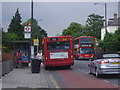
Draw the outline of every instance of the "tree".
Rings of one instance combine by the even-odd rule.
[[[19,36],[13,33],[10,33],[2,31],[2,46],[3,48],[4,46],[3,51],[11,51],[13,47],[12,44],[13,39],[14,40],[18,40],[19,38]]]
[[[73,36],[77,33],[82,32],[83,27],[82,26],[81,24],[74,22],[73,22],[66,28],[68,29],[64,29],[62,33],[62,36],[71,36],[69,35]]]
[[[24,26],[22,27],[28,26],[29,23],[31,23],[31,35],[32,33],[31,37],[33,42],[33,39],[37,39],[37,37],[40,41],[39,45],[40,44],[41,46],[42,40],[44,37],[47,37],[47,32],[39,26],[37,20],[33,18],[32,20],[31,18],[29,19],[21,25]]]
[[[23,27],[28,26],[28,23],[31,23],[31,28],[32,32],[31,30],[32,34],[32,38],[38,38],[36,37],[41,38],[47,37],[47,35],[46,31],[39,26],[37,20],[33,18],[33,21],[30,17],[30,19],[27,20],[29,21],[24,22],[22,25]]]
[[[88,15],[88,16],[85,27],[84,28],[86,29],[86,33],[88,33],[88,35],[92,36],[98,39],[102,38],[101,37],[101,29],[103,26],[103,22],[104,22],[103,18],[105,17],[98,15],[97,15],[93,13],[93,14]]]
[[[19,40],[22,40],[23,38],[23,34],[24,30],[22,25],[21,24],[22,20],[21,22],[21,17],[19,13],[19,9],[18,8],[16,12],[14,17],[13,15],[13,19],[12,17],[11,22],[8,29],[8,33],[15,34],[19,36]]]
[[[111,52],[115,52],[120,51],[120,46],[119,48],[120,44],[120,36],[119,38],[120,32],[120,27],[118,30],[117,29],[115,33],[109,33],[105,36],[104,40],[101,41],[99,45],[101,47],[105,50],[103,51]]]

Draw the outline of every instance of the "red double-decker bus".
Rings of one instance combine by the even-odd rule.
[[[48,69],[48,67],[55,66],[67,66],[69,69],[74,63],[73,51],[72,40],[72,36],[56,36],[54,37],[45,37],[43,43],[44,60],[44,62],[45,69]]]
[[[80,36],[82,37],[75,38],[74,41],[74,53],[75,59],[89,59],[93,58],[93,57],[95,53],[94,47],[95,45],[95,38],[90,36]]]

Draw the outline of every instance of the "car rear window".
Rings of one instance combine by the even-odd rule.
[[[112,57],[110,58],[115,57],[120,58],[120,55],[118,54],[105,54],[104,53],[103,58],[109,58]]]

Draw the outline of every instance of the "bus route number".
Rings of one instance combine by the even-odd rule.
[[[63,38],[63,41],[66,41],[67,39],[68,38]]]

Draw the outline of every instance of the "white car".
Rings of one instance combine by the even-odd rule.
[[[100,54],[101,53],[95,55],[93,61],[92,59],[90,60],[88,65],[89,67],[89,74],[95,74],[98,79],[102,74],[120,74],[120,55],[117,53],[102,53]]]

